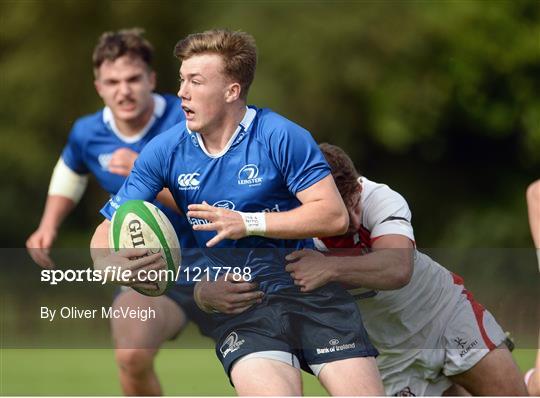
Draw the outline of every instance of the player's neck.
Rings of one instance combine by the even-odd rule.
[[[246,112],[246,108],[245,104],[240,104],[231,109],[230,111],[226,112],[222,120],[214,126],[210,127],[205,132],[201,132],[201,136],[203,140],[206,150],[211,154],[217,154],[223,151],[244,117]]]
[[[115,124],[120,133],[125,136],[129,137],[134,136],[140,133],[150,120],[153,114],[154,110],[154,101],[151,101],[150,106],[138,117],[132,120],[120,120],[115,117]]]

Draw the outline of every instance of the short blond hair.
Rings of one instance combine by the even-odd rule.
[[[210,30],[200,33],[191,34],[177,43],[174,50],[174,54],[181,62],[196,55],[207,54],[217,54],[222,57],[224,64],[224,73],[229,77],[241,85],[241,98],[245,99],[254,78],[257,61],[257,51],[254,38],[250,35],[244,32],[221,29],[222,30]]]

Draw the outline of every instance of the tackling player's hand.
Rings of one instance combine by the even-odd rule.
[[[166,263],[162,256],[161,252],[153,253],[148,249],[125,248],[102,257],[98,257],[94,262],[94,269],[103,271],[107,282],[133,287],[141,288],[151,290],[158,290],[157,284],[146,280],[147,273],[151,270],[158,270],[166,268]],[[128,280],[120,279],[125,276],[129,276]],[[129,274],[125,273],[129,270]]]
[[[211,223],[199,225],[199,224],[193,226],[194,231],[216,231],[217,235],[207,242],[206,246],[210,247],[214,246],[224,239],[240,239],[246,236],[246,228],[243,220],[240,214],[235,211],[223,208],[211,206],[204,201],[202,204],[192,204],[188,206],[188,211],[187,216],[191,218],[200,218],[208,221]]]
[[[128,176],[132,169],[135,161],[139,154],[136,152],[128,148],[118,148],[112,155],[109,164],[109,172],[120,175],[124,176]]]
[[[55,263],[50,256],[50,249],[57,235],[57,229],[38,228],[26,241],[26,246],[30,256],[37,264],[44,268],[48,268],[50,269],[55,267]]]
[[[332,274],[333,268],[330,263],[331,259],[325,256],[321,253],[317,251],[305,249],[306,250],[296,251],[286,256],[286,260],[290,262],[286,267],[286,271],[290,273],[294,281],[295,285],[299,286],[302,292],[308,292],[320,287],[332,281],[333,276]]]
[[[250,282],[236,282],[225,280],[225,276],[213,281],[207,281],[203,280],[195,284],[194,297],[197,304],[204,312],[218,312],[228,314],[238,314],[246,310],[255,304],[262,303],[263,292],[257,290],[257,284]]]

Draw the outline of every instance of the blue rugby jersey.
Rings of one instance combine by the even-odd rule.
[[[134,137],[123,137],[116,131],[111,110],[106,107],[93,114],[82,117],[75,122],[61,156],[67,166],[78,174],[93,173],[101,187],[113,196],[120,188],[127,177],[112,173],[108,171],[109,162],[112,155],[118,148],[128,148],[140,154],[145,145],[153,138],[181,121],[185,119],[180,99],[168,94],[162,95],[154,94],[154,108],[153,121],[148,126],[146,130]],[[193,236],[191,227],[187,222],[186,217],[179,215],[159,202],[155,202],[171,221],[175,227],[182,248],[196,247]]]
[[[219,155],[210,155],[205,149],[200,135],[189,130],[183,121],[150,142],[137,160],[131,174],[118,192],[103,208],[101,213],[110,219],[116,208],[128,199],[152,200],[164,186],[170,189],[178,205],[184,212],[188,212],[188,205],[206,202],[213,205],[244,212],[287,211],[297,207],[301,204],[295,195],[329,175],[330,169],[309,132],[292,122],[270,110],[249,107],[240,125],[224,150]],[[294,250],[313,246],[312,240],[285,240],[252,236],[237,240],[224,240],[214,248],[204,250],[212,266],[231,266],[250,267],[255,280],[263,291],[272,292],[294,284],[285,269],[285,255]],[[199,247],[205,248],[206,242],[215,236],[215,232],[193,231]],[[201,219],[188,219],[192,225],[207,222]]]
[[[74,124],[61,156],[67,166],[78,174],[84,174],[93,173],[101,187],[111,195],[115,194],[125,181],[125,177],[108,172],[109,161],[112,155],[118,148],[128,148],[139,153],[148,142],[158,134],[167,130],[184,119],[184,113],[179,99],[171,95],[154,95],[154,121],[146,132],[134,138],[119,136],[112,127],[112,114],[109,108],[104,108],[93,114],[79,118]]]

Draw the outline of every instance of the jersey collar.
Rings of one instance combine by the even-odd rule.
[[[105,107],[103,111],[103,121],[113,132],[120,140],[126,143],[131,144],[137,142],[145,136],[158,118],[160,118],[165,113],[166,107],[166,100],[162,96],[157,94],[153,94],[154,108],[152,116],[146,125],[142,128],[140,132],[132,136],[127,136],[121,133],[118,129],[116,125],[112,111],[109,107]]]
[[[204,143],[200,134],[196,132],[192,132],[187,126],[187,120],[186,123],[186,128],[189,134],[194,145],[200,147],[206,155],[212,158],[218,158],[222,156],[234,145],[238,144],[245,136],[253,121],[256,116],[256,110],[252,108],[246,107],[246,111],[244,116],[242,120],[232,136],[225,147],[222,151],[216,154],[210,154],[205,147]]]

